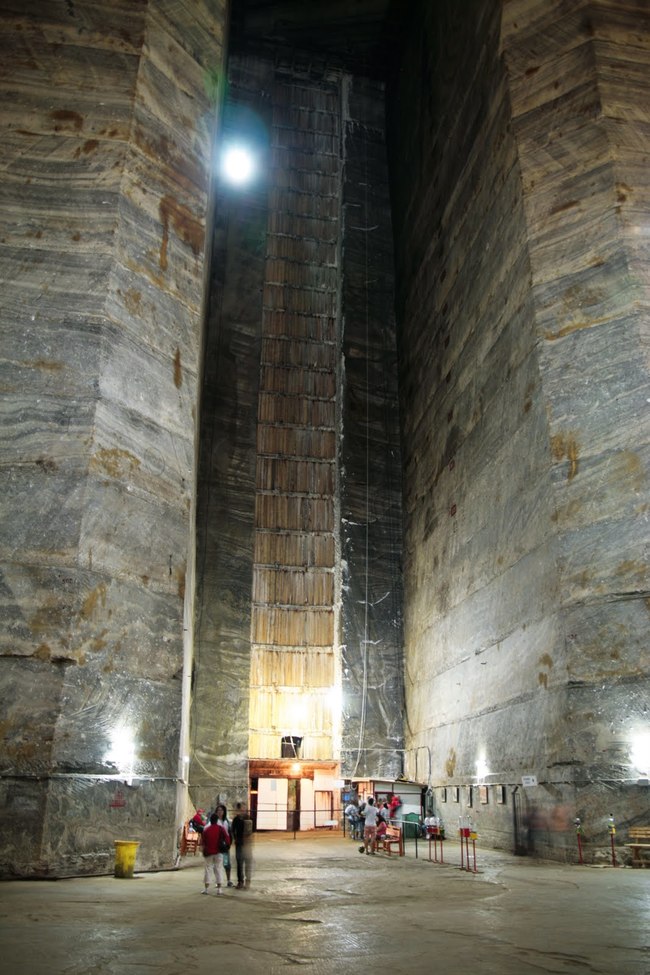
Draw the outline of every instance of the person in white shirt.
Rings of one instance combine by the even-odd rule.
[[[369,796],[367,802],[363,811],[363,815],[365,823],[364,830],[364,850],[367,855],[374,854],[374,842],[376,833],[377,813],[377,809],[375,805],[373,796]]]
[[[346,807],[344,812],[349,824],[350,837],[353,839],[357,839],[357,831],[360,820],[360,814],[358,806],[355,801],[351,801]]]

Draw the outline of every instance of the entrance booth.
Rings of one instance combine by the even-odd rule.
[[[257,831],[304,831],[331,826],[333,821],[340,818],[341,781],[339,777],[338,763],[329,761],[309,761],[284,758],[273,760],[249,760],[251,818]]]
[[[377,805],[384,801],[389,801],[392,795],[400,796],[401,803],[396,812],[395,820],[402,823],[417,823],[423,821],[425,814],[426,784],[406,780],[364,777],[346,780],[343,794],[352,796],[362,802],[370,795],[374,795]]]

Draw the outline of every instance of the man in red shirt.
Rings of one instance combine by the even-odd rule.
[[[230,844],[230,834],[219,824],[217,814],[213,813],[210,818],[210,824],[203,830],[202,839],[203,854],[205,859],[204,868],[204,888],[201,893],[208,895],[211,874],[214,873],[217,895],[222,895],[223,865],[223,854],[228,851]]]

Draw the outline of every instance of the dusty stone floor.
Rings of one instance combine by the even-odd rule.
[[[552,865],[493,851],[478,851],[478,873],[460,872],[458,845],[445,843],[445,865],[428,862],[426,843],[415,860],[411,846],[405,858],[359,855],[356,843],[334,832],[299,836],[267,834],[256,837],[254,879],[250,891],[227,890],[222,897],[202,896],[202,857],[186,857],[175,871],[135,875],[131,880],[109,877],[40,881],[11,881],[0,884],[0,966],[7,975],[179,975],[227,972],[231,975],[278,975],[299,969],[307,975],[381,971],[389,975],[477,973],[481,975],[538,975],[542,973],[650,975],[650,870],[623,868]]]

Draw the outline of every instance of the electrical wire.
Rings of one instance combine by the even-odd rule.
[[[368,236],[369,221],[368,190],[368,152],[367,138],[363,141],[364,177],[364,210],[362,224],[364,228],[364,288],[365,366],[365,530],[364,551],[365,567],[364,590],[364,619],[363,623],[361,712],[359,722],[359,732],[356,761],[352,777],[356,776],[361,756],[366,724],[368,688],[368,639],[369,617],[369,528],[370,506],[369,478],[370,466],[370,374],[369,349],[369,300],[368,283],[369,279]]]

